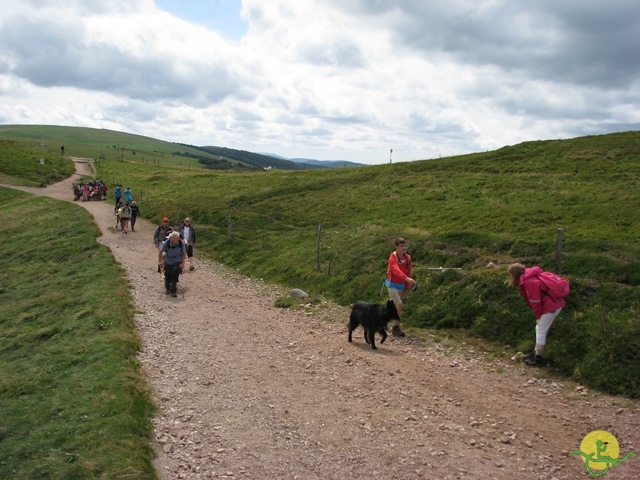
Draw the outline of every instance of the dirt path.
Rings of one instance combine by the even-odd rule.
[[[347,479],[356,478],[401,479],[590,479],[579,456],[567,453],[578,448],[585,435],[595,429],[610,431],[620,443],[620,456],[632,450],[639,455],[608,471],[606,479],[640,479],[640,403],[577,389],[575,383],[553,380],[544,371],[528,369],[519,363],[485,360],[482,354],[464,345],[452,352],[436,345],[426,348],[409,339],[392,339],[373,352],[364,343],[359,329],[352,345],[346,342],[346,309],[328,304],[305,312],[273,308],[274,300],[284,292],[237,275],[217,263],[196,258],[196,270],[182,275],[176,299],[165,295],[163,283],[156,270],[156,252],[151,242],[154,225],[141,219],[134,233],[113,232],[113,201],[78,203],[95,217],[103,235],[99,241],[111,249],[115,257],[128,271],[138,313],[136,320],[144,345],[140,358],[160,409],[155,421],[156,466],[162,479]],[[71,202],[71,179],[44,189],[24,189]],[[76,171],[90,174],[90,165],[78,162]]]

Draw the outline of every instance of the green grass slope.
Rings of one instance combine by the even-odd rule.
[[[64,146],[64,155],[103,160],[137,161],[143,163],[161,165],[172,165],[198,169],[206,167],[200,160],[206,162],[209,168],[223,170],[245,170],[253,167],[237,160],[208,153],[196,147],[159,140],[148,137],[104,129],[77,127],[42,125],[0,125],[0,139],[16,141],[40,149],[44,144],[44,150],[54,154],[62,154],[61,147]]]
[[[279,160],[268,156],[245,151],[212,146],[202,147],[164,141],[143,136],[109,130],[78,127],[43,125],[0,125],[0,139],[10,140],[27,143],[35,148],[43,146],[45,151],[61,154],[64,145],[64,155],[96,159],[136,161],[149,164],[165,165],[169,164],[194,168],[205,168],[217,170],[262,170],[266,165],[288,170],[315,168],[284,160]]]
[[[0,478],[14,480],[41,478],[71,480],[124,478],[155,479],[151,441],[153,407],[136,358],[140,343],[134,324],[128,284],[123,270],[114,260],[109,250],[95,241],[100,232],[89,214],[79,206],[42,197],[34,197],[15,190],[0,188],[0,234],[6,239],[0,293]]]
[[[21,143],[0,139],[0,182],[17,185],[34,186],[43,186],[58,182],[74,173],[74,166],[72,161],[59,154],[36,147],[26,146]]]

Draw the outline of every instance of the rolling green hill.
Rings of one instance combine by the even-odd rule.
[[[189,215],[199,230],[198,255],[207,255],[249,275],[307,290],[316,298],[327,297],[347,306],[356,300],[377,301],[394,237],[400,234],[408,239],[420,288],[408,298],[402,320],[413,327],[461,330],[504,346],[506,355],[532,348],[535,319],[517,291],[506,287],[506,266],[515,261],[553,268],[557,229],[563,229],[562,273],[571,279],[572,289],[565,308],[551,330],[546,354],[558,371],[593,387],[640,398],[640,219],[640,131],[563,140],[528,142],[494,151],[448,158],[347,169],[258,172],[214,172],[161,163],[107,160],[99,163],[99,175],[111,183],[126,178],[140,202],[145,216],[157,220],[165,214],[176,221]],[[428,269],[440,266],[451,269],[441,272]]]
[[[177,143],[167,142],[143,136],[109,130],[78,127],[34,125],[0,125],[0,139],[19,141],[52,153],[61,153],[64,145],[64,155],[106,160],[122,160],[156,164],[170,164],[220,170],[254,170],[269,166],[290,170],[305,169],[304,165],[250,152],[219,147],[200,147]]]

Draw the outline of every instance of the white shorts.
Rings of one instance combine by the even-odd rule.
[[[536,333],[536,345],[546,345],[546,340],[547,334],[549,330],[555,319],[563,308],[556,309],[556,311],[544,314],[541,316],[536,325],[535,331]]]

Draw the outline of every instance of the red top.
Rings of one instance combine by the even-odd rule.
[[[390,254],[388,262],[387,280],[391,283],[400,286],[406,286],[406,278],[411,276],[411,268],[412,268],[410,255],[406,254],[398,257],[396,250]]]

